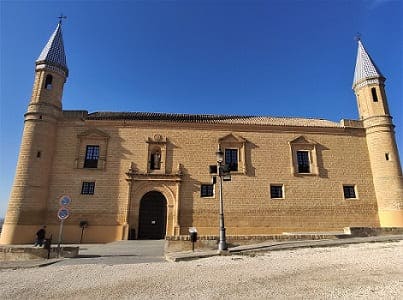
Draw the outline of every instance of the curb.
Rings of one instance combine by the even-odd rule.
[[[60,258],[56,259],[43,260],[33,261],[4,261],[0,262],[0,270],[14,269],[23,269],[36,268],[45,267],[51,265],[60,261],[64,259],[63,258]]]

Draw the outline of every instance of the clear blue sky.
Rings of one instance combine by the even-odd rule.
[[[272,1],[195,1],[0,1],[1,33],[0,152],[0,217],[4,216],[14,175],[23,125],[23,116],[30,98],[34,76],[34,63],[57,24],[57,16],[62,12],[69,17],[63,24],[64,42],[70,74],[64,90],[63,109],[85,109],[91,111],[134,111],[315,117],[338,121],[343,118],[358,119],[355,97],[351,88],[357,49],[354,37],[357,31],[361,33],[364,45],[386,78],[387,95],[397,131],[397,136],[401,153],[403,148],[403,98],[402,85],[403,1],[372,0],[360,1],[296,1],[292,0]]]

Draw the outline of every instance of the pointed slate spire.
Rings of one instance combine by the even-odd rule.
[[[357,84],[361,82],[365,79],[374,78],[384,78],[378,67],[377,67],[370,56],[366,51],[360,39],[358,39],[358,49],[355,70],[353,84],[353,90]]]
[[[68,70],[64,48],[62,33],[61,22],[59,22],[55,30],[51,36],[49,40],[36,61],[36,66],[43,65],[48,65],[53,66],[60,69],[65,72],[66,78],[68,75]]]

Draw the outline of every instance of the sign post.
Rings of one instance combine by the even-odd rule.
[[[60,246],[62,241],[62,237],[64,221],[66,219],[69,217],[70,213],[69,209],[65,206],[67,206],[71,203],[71,199],[70,197],[65,195],[60,198],[60,202],[61,208],[58,210],[57,215],[60,220],[60,224],[58,240],[57,252],[57,256],[60,257]]]

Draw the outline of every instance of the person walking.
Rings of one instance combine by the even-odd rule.
[[[46,233],[46,227],[45,225],[40,229],[38,230],[36,234],[37,238],[36,237],[35,246],[34,244],[35,248],[37,246],[42,247],[45,237]]]

